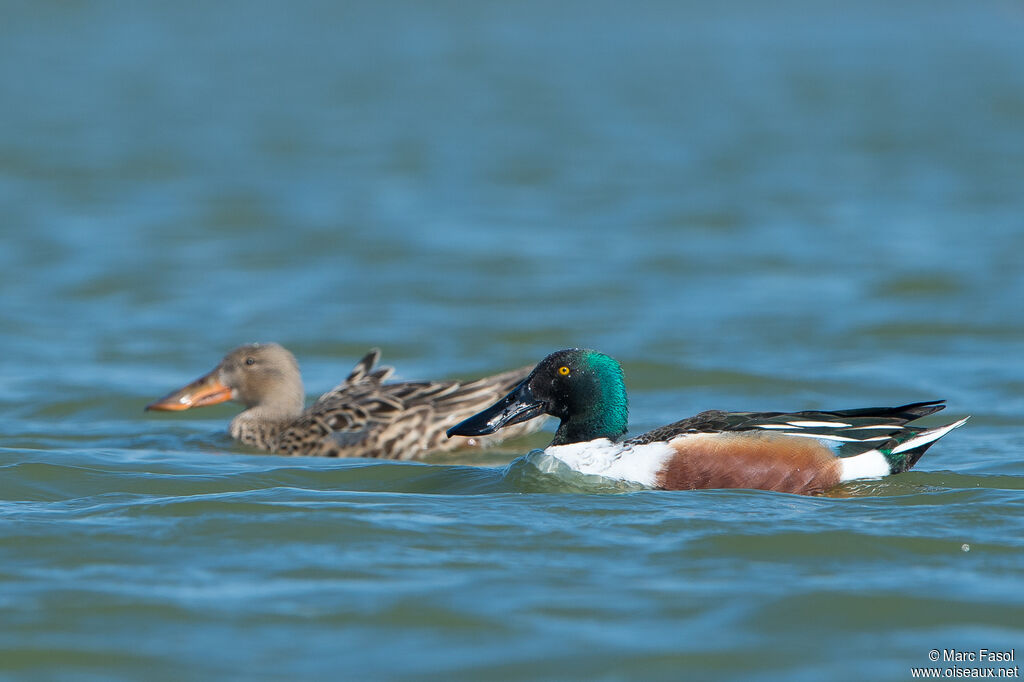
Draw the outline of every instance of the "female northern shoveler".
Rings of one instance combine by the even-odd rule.
[[[546,413],[561,420],[552,443],[545,451],[578,471],[664,489],[747,488],[806,494],[820,493],[840,483],[856,479],[877,477],[909,470],[934,441],[965,422],[967,418],[938,428],[907,427],[906,423],[941,410],[944,401],[921,402],[898,407],[788,413],[708,411],[629,439],[621,439],[627,430],[628,408],[622,369],[615,359],[592,350],[570,349],[550,354],[516,387],[494,405],[448,430],[448,435],[481,436]]]
[[[401,459],[414,459],[433,451],[451,450],[461,446],[500,443],[500,438],[444,440],[445,430],[488,405],[525,378],[529,367],[471,381],[383,383],[395,371],[390,367],[374,368],[380,353],[375,348],[359,361],[345,381],[319,398],[310,408],[304,410],[305,397],[298,364],[293,355],[279,344],[251,344],[232,350],[213,371],[147,406],[146,410],[176,411],[221,403],[234,398],[248,408],[231,420],[230,434],[241,443],[280,454]],[[538,430],[539,423],[502,436],[506,438]]]

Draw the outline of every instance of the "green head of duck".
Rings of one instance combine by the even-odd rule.
[[[616,359],[597,351],[572,349],[553,353],[539,365],[534,374],[538,388],[548,395],[547,399],[552,408],[548,413],[562,419],[552,444],[559,445],[588,441],[598,438],[619,439],[626,433],[628,422],[628,401],[622,368]]]
[[[561,420],[552,445],[562,445],[602,438],[617,440],[626,432],[628,421],[628,402],[621,365],[614,359],[597,351],[582,349],[567,349],[553,353],[540,362],[527,378],[498,403],[448,430],[449,435],[485,435],[505,426],[521,422],[544,413],[557,417]]]

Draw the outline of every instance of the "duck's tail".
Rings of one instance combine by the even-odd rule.
[[[928,429],[905,427],[878,448],[850,457],[841,458],[841,482],[863,478],[878,477],[907,471],[912,468],[931,445],[952,430],[963,425],[970,417],[965,418],[947,425]]]
[[[929,429],[908,429],[878,449],[889,464],[892,473],[901,473],[910,469],[914,466],[931,444],[952,430],[963,425],[970,417],[966,417],[961,420],[947,425]]]

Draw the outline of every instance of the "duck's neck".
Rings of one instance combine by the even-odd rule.
[[[614,380],[602,382],[599,390],[580,398],[576,405],[563,418],[556,432],[552,445],[562,445],[604,438],[614,441],[618,440],[626,433],[628,424],[628,402],[620,371]]]
[[[286,398],[253,406],[239,414],[231,421],[230,433],[233,438],[245,444],[264,450],[275,450],[278,436],[283,429],[297,420],[303,411],[304,401],[300,386],[298,395],[291,395]]]

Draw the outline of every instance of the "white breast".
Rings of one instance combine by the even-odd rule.
[[[677,453],[668,443],[660,442],[631,446],[615,443],[606,438],[584,442],[546,448],[545,453],[561,460],[571,468],[582,473],[602,476],[608,478],[636,482],[649,487],[655,487],[657,483],[657,476],[665,467],[669,459]]]

